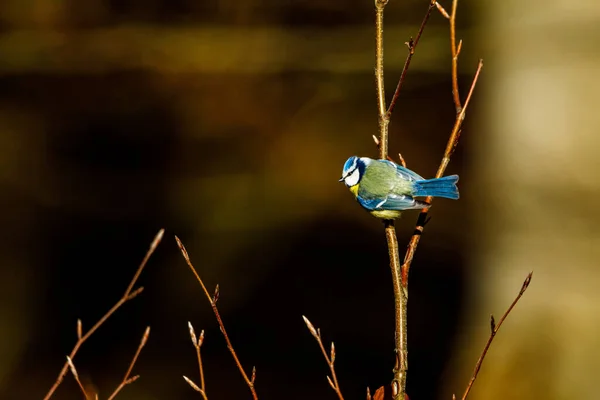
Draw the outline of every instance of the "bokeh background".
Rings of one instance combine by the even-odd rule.
[[[183,240],[208,287],[221,284],[219,305],[231,337],[247,370],[258,367],[257,388],[262,399],[334,399],[325,377],[329,370],[300,316],[306,314],[336,346],[338,376],[347,399],[364,398],[365,388],[389,384],[393,362],[393,303],[385,240],[381,224],[360,209],[337,179],[347,156],[377,154],[371,139],[377,128],[374,80],[374,13],[372,1],[170,0],[3,0],[0,4],[0,294],[0,399],[41,399],[55,379],[74,342],[77,317],[89,328],[122,294],[155,233],[163,226],[168,232],[140,280],[146,291],[119,311],[82,349],[74,360],[81,374],[106,398],[120,380],[147,324],[153,331],[134,371],[142,378],[121,393],[121,399],[198,399],[180,376],[197,377],[197,366],[186,323],[207,331],[203,350],[209,399],[249,398],[248,392],[229,355],[208,304],[174,244],[174,233]],[[497,337],[472,393],[473,399],[594,399],[600,362],[598,331],[600,325],[598,203],[600,199],[598,140],[600,5],[594,2],[508,0],[500,2],[465,0],[459,4],[459,38],[465,39],[459,68],[464,95],[480,56],[486,63],[466,121],[461,142],[447,173],[461,174],[461,201],[437,201],[411,270],[409,318],[409,393],[412,399],[447,399],[464,389],[479,352],[489,333],[489,313],[500,316],[530,270],[536,271],[532,285]],[[435,11],[420,44],[391,124],[391,151],[403,153],[410,167],[424,176],[434,175],[454,119],[450,80],[448,22]],[[386,10],[386,72],[388,96],[394,89],[406,52],[404,42],[416,32],[429,0],[391,0]],[[411,235],[417,214],[407,213],[396,224],[401,248]],[[82,398],[69,374],[54,399]]]

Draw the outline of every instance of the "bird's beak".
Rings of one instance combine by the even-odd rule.
[[[342,182],[344,181],[344,177],[343,176],[337,181]]]

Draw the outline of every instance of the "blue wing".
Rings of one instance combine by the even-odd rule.
[[[383,162],[387,163],[392,166],[395,167],[397,174],[398,174],[404,179],[410,181],[416,181],[423,180],[425,179],[413,171],[407,168],[401,166],[395,163],[388,160],[380,160]]]
[[[400,211],[412,209],[421,209],[427,207],[428,204],[414,199],[413,197],[404,195],[389,195],[383,198],[367,199],[360,196],[357,197],[358,202],[366,209],[370,211],[376,211],[391,210]]]

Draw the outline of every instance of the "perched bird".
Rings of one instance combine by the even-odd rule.
[[[456,184],[459,179],[458,175],[454,175],[431,179],[425,179],[414,172],[406,168],[387,160],[376,160],[365,157],[352,156],[345,162],[341,179],[355,196],[360,205],[377,218],[388,219],[397,219],[404,210],[427,208],[429,204],[414,198],[430,196],[459,199],[459,192]]]

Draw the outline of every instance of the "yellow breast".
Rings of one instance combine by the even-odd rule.
[[[356,185],[349,187],[349,190],[353,193],[355,197],[358,196],[359,185],[357,183]]]

